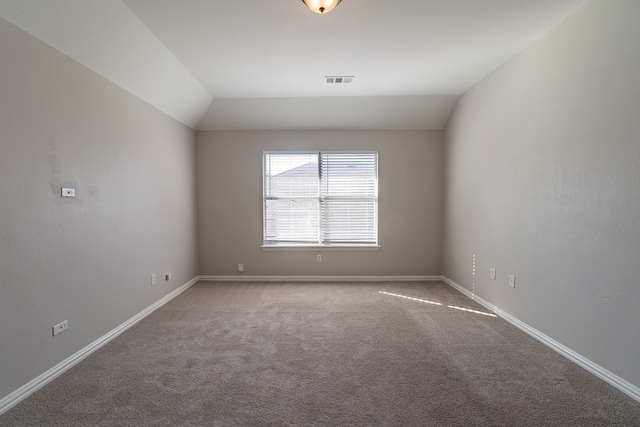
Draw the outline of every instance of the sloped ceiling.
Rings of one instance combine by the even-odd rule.
[[[586,0],[405,0],[392,2],[380,0],[345,0],[327,16],[314,14],[299,0],[0,0],[0,16],[194,129],[206,130],[261,129],[443,129],[459,96],[580,6]],[[326,75],[356,76],[351,84],[326,85]]]

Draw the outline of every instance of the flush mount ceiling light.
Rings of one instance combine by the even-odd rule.
[[[320,14],[324,14],[329,12],[333,10],[342,0],[302,0],[305,5],[311,10],[316,13]]]

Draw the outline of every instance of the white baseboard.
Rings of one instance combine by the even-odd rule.
[[[0,415],[19,403],[30,395],[56,378],[119,335],[163,305],[178,295],[186,290],[198,281],[200,277],[196,277],[191,280],[126,321],[117,327],[80,350],[29,382],[0,400]]]
[[[597,364],[546,335],[492,304],[479,297],[460,285],[442,275],[442,280],[455,289],[472,299],[526,333],[588,371],[629,396],[640,403],[640,388],[634,385]]]
[[[194,278],[101,337],[21,387],[0,400],[0,415],[5,412],[106,344],[163,305],[199,281],[266,281],[309,282],[347,282],[370,281],[380,282],[389,281],[442,281],[485,307],[531,336],[639,402],[640,402],[640,388],[621,378],[521,321],[481,298],[444,276],[288,276],[246,276],[242,275],[226,276],[202,275]]]
[[[234,281],[257,282],[377,282],[394,281],[398,282],[403,281],[441,281],[443,276],[437,275],[415,276],[252,276],[241,274],[236,275],[202,275],[198,277],[202,281]]]

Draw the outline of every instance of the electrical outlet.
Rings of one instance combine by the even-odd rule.
[[[156,275],[155,273],[151,275],[151,285],[155,285],[157,281],[156,279]]]
[[[515,288],[515,283],[516,279],[514,275],[509,275],[509,286],[513,288]]]
[[[237,267],[238,274],[239,273],[243,273],[244,271],[244,264],[240,263],[239,263]]]
[[[68,320],[66,320],[52,327],[52,335],[55,336],[60,333],[68,329]]]
[[[496,279],[496,269],[494,268],[490,268],[490,278],[494,280]]]
[[[317,254],[317,258],[316,258],[318,263],[321,263],[322,261],[322,254]]]
[[[63,197],[74,198],[75,196],[75,189],[73,188],[61,188],[61,196]]]
[[[170,281],[171,279],[171,275],[172,274],[168,273],[166,274],[165,275],[165,281]]]

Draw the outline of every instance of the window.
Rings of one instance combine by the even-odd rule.
[[[264,246],[377,246],[377,188],[378,154],[372,151],[351,152],[265,152],[263,156],[263,171]]]

